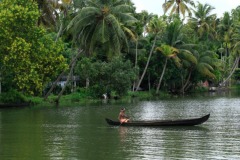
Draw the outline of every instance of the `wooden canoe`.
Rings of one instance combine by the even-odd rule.
[[[110,125],[121,126],[192,126],[201,124],[205,122],[209,119],[210,115],[211,114],[208,114],[204,116],[199,118],[184,119],[168,120],[157,120],[139,121],[132,121],[125,123],[120,124],[120,122],[118,121],[114,121],[110,119],[106,118],[106,122]]]

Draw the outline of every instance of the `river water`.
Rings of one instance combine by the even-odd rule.
[[[208,94],[189,97],[178,97],[162,100],[132,100],[128,102],[103,102],[92,105],[82,105],[72,104],[68,106],[56,107],[33,107],[21,109],[12,108],[10,109],[0,109],[0,160],[16,160],[20,159],[29,160],[41,159],[52,160],[64,160],[68,159],[73,160],[133,160],[185,159],[240,159],[240,94],[228,94],[222,95],[212,95]],[[126,107],[126,113],[130,115],[132,119],[140,120],[163,119],[194,118],[210,113],[211,115],[208,121],[201,125],[192,127],[125,127],[121,126],[113,127],[107,125],[105,121],[105,117],[116,119],[121,107]]]

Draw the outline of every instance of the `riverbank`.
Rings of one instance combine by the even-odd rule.
[[[128,92],[128,94],[124,96],[120,97],[117,97],[117,98],[113,96],[110,98],[108,98],[104,99],[104,97],[100,98],[94,98],[90,96],[88,96],[78,92],[72,93],[73,94],[63,95],[60,99],[60,100],[58,104],[56,102],[57,97],[58,96],[54,95],[49,96],[47,100],[43,100],[45,99],[42,97],[27,97],[27,101],[31,102],[32,106],[45,106],[49,107],[54,106],[65,106],[72,105],[70,106],[79,105],[95,104],[102,103],[122,103],[131,101],[133,98],[139,100],[150,100],[158,98],[156,99],[169,98],[173,96],[167,93],[162,93],[157,96],[152,92],[148,91],[142,91],[140,92]]]
[[[17,95],[16,93],[12,93],[11,97],[12,96],[14,95],[15,99],[20,99],[17,97],[21,97],[21,101],[23,104],[27,104],[28,103],[29,105],[20,105],[19,101],[17,102],[16,103],[16,107],[22,107],[29,106],[40,107],[44,106],[44,107],[65,106],[74,106],[95,104],[108,103],[120,103],[131,102],[132,100],[136,101],[147,100],[159,100],[164,99],[175,98],[183,96],[198,96],[195,94],[202,93],[208,93],[208,89],[198,89],[193,92],[189,93],[186,95],[175,95],[165,92],[160,92],[160,94],[156,95],[154,90],[152,91],[145,91],[133,92],[131,91],[127,93],[127,95],[120,97],[111,96],[110,98],[104,99],[104,97],[100,98],[96,98],[92,97],[88,94],[85,93],[87,92],[76,92],[66,95],[62,95],[58,104],[56,102],[57,96],[55,95],[50,95],[47,100],[43,100],[45,99],[43,97],[25,96],[20,95],[16,96]],[[235,85],[230,88],[230,90],[234,90],[239,91],[240,89],[240,85]],[[11,99],[11,106],[14,106],[14,101],[15,100]],[[10,98],[9,94],[4,96]],[[4,106],[4,102],[0,103]],[[10,104],[8,103],[5,102],[5,104]]]

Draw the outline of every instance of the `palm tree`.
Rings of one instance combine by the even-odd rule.
[[[38,7],[41,15],[38,21],[38,25],[43,25],[47,27],[54,28],[56,24],[56,20],[58,16],[58,14],[56,10],[56,7],[58,3],[56,2],[58,1],[50,0],[34,0],[38,3]]]
[[[175,63],[180,69],[182,71],[185,70],[187,74],[189,71],[191,71],[190,65],[191,66],[197,63],[197,59],[194,56],[191,50],[192,47],[196,45],[194,44],[186,44],[184,40],[183,29],[184,26],[182,21],[178,18],[173,19],[173,21],[167,25],[166,32],[164,38],[164,42],[171,47],[176,49],[178,51],[173,60],[175,60]],[[184,84],[184,80],[186,75],[185,75],[181,72],[183,74],[181,75],[182,81],[182,87]],[[190,76],[187,76],[186,81],[188,81],[188,77]]]
[[[233,9],[231,13],[233,14],[231,15],[234,22],[239,22],[240,20],[240,6],[239,6],[235,9]]]
[[[233,40],[231,44],[232,44],[232,52],[231,56],[234,60],[233,64],[230,69],[229,71],[230,71],[227,77],[224,81],[220,83],[220,86],[224,86],[229,80],[235,71],[239,64],[240,56],[240,51],[239,53],[240,47],[240,26],[238,25],[234,27],[234,31],[232,35],[232,38]]]
[[[197,60],[196,63],[193,63],[188,65],[188,69],[189,73],[188,72],[188,77],[181,89],[181,92],[184,93],[187,87],[190,86],[190,80],[194,72],[196,75],[200,75],[209,79],[214,80],[216,79],[216,77],[214,73],[215,70],[219,68],[220,64],[220,62],[216,53],[208,50],[205,48],[200,48],[197,50],[192,51],[192,52],[196,59]]]
[[[224,32],[228,31],[233,25],[233,18],[232,20],[231,16],[229,12],[224,12],[224,14],[217,28],[218,28],[218,33],[222,35],[224,34]]]
[[[151,43],[153,43],[149,54],[148,59],[143,72],[136,88],[136,90],[138,90],[140,86],[145,75],[149,65],[150,60],[152,56],[152,54],[155,48],[155,46],[158,36],[162,34],[166,27],[166,24],[160,16],[160,18],[156,17],[153,17],[150,21],[146,29],[149,34],[152,34],[153,38],[153,42]]]
[[[144,9],[141,13],[137,14],[137,19],[138,17],[139,22],[141,25],[142,27],[143,25],[143,29],[142,33],[143,31],[143,36],[145,37],[147,33],[146,30],[147,25],[151,19],[155,16],[157,16],[151,13],[150,14],[145,10]],[[142,34],[141,32],[140,34]]]
[[[139,13],[134,14],[136,15],[134,16],[139,20],[130,27],[133,31],[135,35],[135,42],[134,40],[135,47],[130,48],[129,53],[135,55],[135,61],[134,59],[135,68],[138,69],[138,58],[139,54],[143,54],[147,51],[146,50],[143,46],[147,44],[149,42],[146,36],[147,33],[146,30],[147,25],[151,19],[151,18],[155,16],[153,14],[149,14],[147,11],[143,11]],[[139,75],[135,80],[133,86],[133,91],[135,90],[139,80]]]
[[[191,9],[192,8],[188,7],[188,4],[194,7],[195,7],[194,1],[192,0],[167,0],[169,1],[165,1],[165,2],[162,6],[164,11],[164,15],[169,9],[170,11],[170,8],[172,8],[170,14],[171,15],[175,13],[179,15],[180,15],[180,12],[185,18],[185,12],[188,12],[189,17],[191,17],[192,13],[191,14]]]
[[[185,90],[185,89],[189,83],[190,79],[192,75],[193,68],[197,63],[197,58],[193,55],[192,51],[189,50],[191,49],[187,49],[185,50],[181,49],[181,51],[179,55],[178,55],[181,60],[181,65],[182,63],[181,67],[182,66],[180,70],[181,74],[181,86],[182,84],[180,91],[180,92],[184,94]]]
[[[229,62],[229,64],[230,65],[223,69],[226,71],[227,71],[227,75],[225,79],[220,83],[220,86],[226,86],[224,85],[228,82],[238,66],[240,57],[239,48],[240,50],[240,29],[239,25],[240,15],[240,7],[238,7],[232,11],[232,17],[227,13],[225,13],[223,18],[219,26],[220,33],[223,35],[222,41],[225,46],[224,46],[226,51],[226,55],[228,58],[230,63],[230,60],[233,60],[233,64],[231,67]]]
[[[160,93],[159,92],[160,87],[163,77],[165,73],[166,68],[168,60],[168,59],[172,58],[176,58],[176,61],[179,65],[180,61],[179,63],[179,58],[176,56],[179,52],[179,50],[175,48],[168,45],[161,45],[161,46],[156,48],[156,51],[158,51],[164,55],[165,59],[165,61],[161,76],[160,76],[156,91],[156,94]]]
[[[221,54],[221,58],[222,62],[225,62],[225,58],[228,54],[229,56],[229,46],[232,40],[233,30],[233,21],[232,17],[231,17],[229,12],[225,12],[223,17],[220,21],[220,22],[217,27],[217,36],[221,43],[221,48],[218,49],[218,50]],[[225,52],[225,57],[224,54],[224,50]]]
[[[216,14],[211,14],[211,13],[214,9],[215,8],[208,4],[204,4],[204,5],[198,2],[198,4],[196,10],[193,11],[195,16],[190,18],[190,23],[192,23],[197,31],[200,37],[203,37],[203,35],[206,35],[208,40],[208,35],[209,35],[213,38],[214,38],[216,34],[215,29]]]
[[[64,29],[63,27],[64,20],[67,15],[69,8],[70,10],[69,6],[73,3],[72,1],[74,0],[34,0],[37,2],[40,14],[39,20],[38,21],[38,25],[42,25],[49,29],[56,31],[58,33],[57,36],[56,40],[60,37]]]
[[[110,52],[115,54],[119,54],[123,44],[127,44],[127,40],[125,32],[126,30],[127,24],[133,23],[137,21],[131,14],[133,7],[129,5],[125,4],[125,2],[120,0],[110,0],[106,1],[100,0],[86,0],[86,6],[79,10],[77,14],[70,23],[68,27],[72,31],[75,41],[79,41],[80,45],[85,51],[85,52],[89,54],[93,54],[97,45],[100,47],[104,46],[108,53]]]

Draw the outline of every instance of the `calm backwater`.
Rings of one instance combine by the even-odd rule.
[[[127,159],[132,160],[147,159],[145,160],[174,159],[240,159],[240,94],[233,93],[229,93],[224,95],[212,95],[208,94],[191,97],[171,98],[172,99],[142,101],[134,100],[127,103],[116,102],[108,103],[103,102],[99,104],[91,105],[74,105],[56,108],[42,107],[33,107],[21,109],[0,109],[0,160],[16,160],[20,159],[29,160],[43,159],[50,160],[64,160],[68,159],[73,160],[122,160]],[[108,126],[105,121],[105,117],[116,119],[119,111],[121,107],[126,107],[126,112],[134,119],[140,120],[161,119],[194,118],[202,116],[206,114],[211,113],[210,119],[202,125],[191,127],[124,127],[120,126],[114,127]]]

